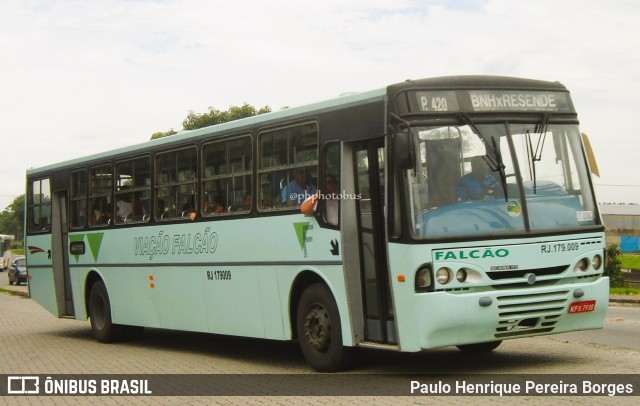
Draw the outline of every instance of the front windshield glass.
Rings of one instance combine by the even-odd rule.
[[[416,170],[407,171],[410,211],[412,218],[414,236],[422,238],[479,234],[511,233],[520,231],[557,229],[593,225],[595,220],[595,205],[589,182],[588,172],[582,153],[580,133],[575,125],[544,125],[532,123],[528,124],[495,124],[418,127],[412,128],[416,144],[417,158]]]

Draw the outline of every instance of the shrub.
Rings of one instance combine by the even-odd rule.
[[[614,244],[607,247],[606,252],[606,266],[604,274],[610,278],[610,287],[626,287],[626,285],[621,268],[621,262],[619,257],[620,253],[617,245]]]

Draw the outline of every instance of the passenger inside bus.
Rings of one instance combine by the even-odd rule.
[[[90,217],[90,225],[94,226],[97,225],[109,225],[111,218],[111,206],[107,202],[105,198],[98,198],[94,200],[92,208],[92,214]]]
[[[338,184],[336,176],[328,173],[325,177],[325,189],[324,194],[325,220],[332,225],[337,225],[339,217],[339,201],[336,196],[336,193],[338,189]]]
[[[216,195],[214,199],[214,204],[212,205],[207,201],[205,201],[205,214],[211,214],[209,213],[220,214],[227,212],[227,208],[223,199],[220,195]]]
[[[252,196],[250,193],[246,193],[243,199],[242,208],[243,211],[249,211],[251,210],[252,202]]]
[[[165,213],[165,202],[164,200],[159,198],[157,201],[156,212],[156,219],[161,219],[164,217]]]
[[[295,206],[299,205],[304,201],[306,197],[315,194],[316,188],[312,182],[307,181],[304,168],[295,168],[292,172],[293,179],[283,188],[282,187],[281,196],[282,202],[287,206]]]
[[[137,221],[143,220],[146,214],[143,203],[142,198],[142,194],[139,190],[133,194],[135,195],[134,196],[132,206],[134,220]]]
[[[116,213],[119,218],[115,219],[118,221],[122,221],[123,222],[130,218],[132,213],[133,207],[131,200],[131,195],[128,193],[124,193],[116,196],[119,199],[116,203]],[[121,189],[124,190],[128,188],[126,186]]]
[[[195,198],[194,194],[190,195],[186,202],[182,207],[182,211],[181,216],[184,217],[188,217],[196,212]]]

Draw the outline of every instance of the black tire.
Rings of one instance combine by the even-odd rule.
[[[472,344],[462,345],[457,346],[458,349],[463,352],[469,354],[480,354],[490,352],[498,347],[502,343],[501,339],[500,341],[487,342],[483,343]]]
[[[102,343],[110,343],[119,341],[123,338],[124,326],[112,323],[110,303],[106,288],[103,281],[98,281],[92,285],[89,297],[89,314],[92,330],[95,338]]]
[[[340,317],[335,300],[327,287],[321,283],[316,283],[306,288],[301,296],[296,315],[297,327],[297,334],[301,350],[306,360],[315,371],[322,372],[331,372],[339,370],[345,367],[349,358],[350,348],[345,348],[342,343],[342,335]]]
[[[9,278],[9,285],[12,285],[13,283],[11,280],[11,278]]]

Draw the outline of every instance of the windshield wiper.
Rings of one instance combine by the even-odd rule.
[[[530,175],[533,181],[533,193],[536,194],[537,192],[536,163],[537,162],[541,161],[542,156],[542,152],[546,138],[549,119],[549,114],[544,112],[542,122],[536,125],[533,132],[540,135],[537,141],[535,152],[533,149],[533,144],[531,138],[531,134],[528,129],[526,133],[527,149],[528,157],[530,164]]]
[[[488,143],[486,139],[482,135],[482,134],[471,118],[466,113],[460,113],[459,117],[465,122],[480,139],[483,143],[486,150],[486,154],[484,158],[490,168],[494,172],[498,172],[500,176],[500,182],[504,192],[505,200],[506,202],[508,200],[505,167],[497,146],[495,138],[491,137],[491,143]]]

